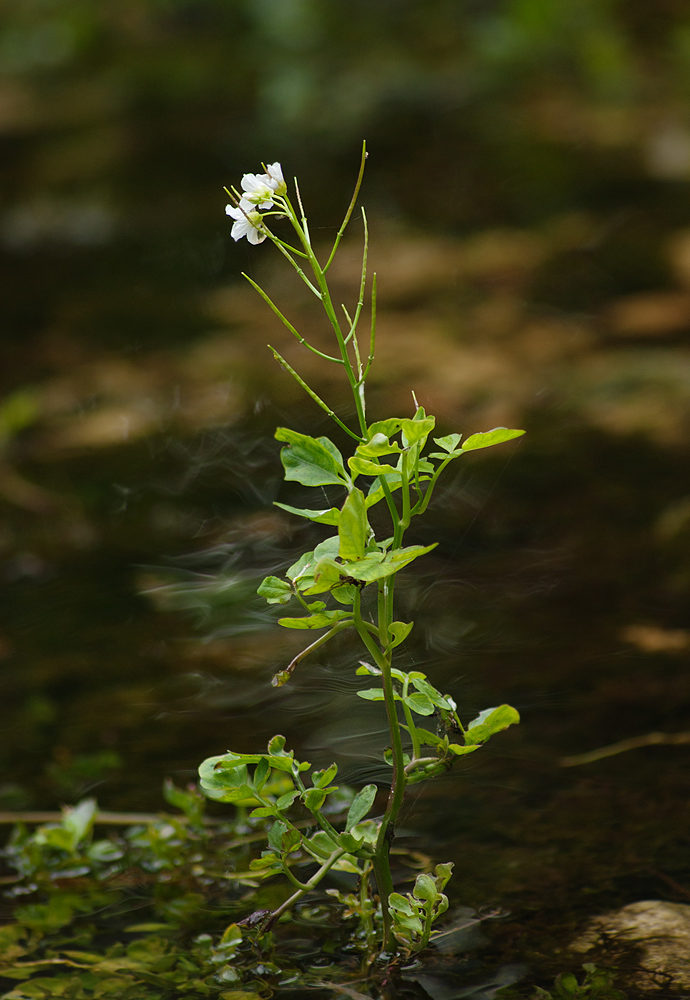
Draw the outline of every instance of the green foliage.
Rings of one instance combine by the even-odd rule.
[[[433,439],[440,452],[424,453],[437,421],[416,403],[413,415],[367,420],[365,385],[376,350],[376,280],[372,282],[368,349],[360,342],[358,329],[367,293],[368,228],[363,210],[364,248],[357,302],[340,323],[326,276],[356,203],[366,158],[365,148],[353,197],[326,263],[316,258],[300,196],[298,213],[291,203],[280,164],[270,164],[262,175],[244,175],[241,191],[230,189],[233,238],[246,237],[252,244],[271,239],[324,310],[334,338],[335,357],[308,343],[254,279],[247,279],[300,344],[325,361],[340,366],[351,388],[355,414],[355,428],[348,426],[273,348],[274,356],[313,400],[356,443],[347,458],[327,436],[315,438],[283,427],[276,430],[286,480],[311,488],[331,487],[342,491],[337,505],[324,509],[277,505],[291,514],[338,529],[288,567],[284,579],[272,575],[265,578],[257,591],[270,604],[301,606],[302,614],[278,619],[283,628],[322,632],[272,679],[277,687],[288,681],[301,660],[345,630],[355,632],[373,664],[363,662],[359,672],[378,677],[381,685],[357,692],[365,700],[385,702],[390,734],[390,747],[383,755],[392,768],[391,790],[382,818],[362,823],[374,805],[377,788],[369,784],[354,797],[342,832],[335,828],[326,815],[337,767],[314,773],[310,787],[304,784],[310,764],[297,762],[284,748],[284,737],[273,737],[266,754],[227,753],[207,759],[199,769],[202,792],[214,800],[252,808],[251,818],[272,819],[267,848],[249,867],[261,879],[281,871],[296,891],[270,915],[264,926],[270,929],[281,915],[320,883],[332,867],[358,874],[361,888],[359,898],[339,896],[351,915],[358,915],[368,950],[395,951],[396,944],[418,951],[429,943],[433,921],[449,906],[443,891],[453,866],[438,865],[435,877],[421,874],[407,898],[393,891],[389,858],[390,844],[406,786],[447,770],[457,757],[478,750],[492,736],[520,720],[516,710],[506,705],[485,710],[464,729],[454,699],[438,691],[419,670],[405,673],[392,666],[393,651],[408,638],[414,624],[394,619],[394,588],[397,575],[436,548],[436,544],[403,544],[413,517],[423,514],[446,467],[458,457],[517,438],[525,432],[501,427],[465,438],[455,433]],[[384,504],[391,524],[383,538],[376,537],[368,512]],[[269,227],[273,216],[289,220],[297,247],[276,236]],[[376,589],[376,622],[362,612],[363,591]],[[377,909],[368,896],[373,871],[378,889],[382,935],[377,943]],[[320,865],[304,882],[294,872],[310,860]],[[415,717],[436,717],[436,732],[416,725]],[[317,830],[305,830],[300,821],[306,810]]]
[[[598,968],[593,963],[584,963],[583,968],[585,975],[580,984],[573,973],[562,973],[557,976],[552,990],[545,990],[536,986],[529,1000],[537,1000],[541,998],[545,1000],[626,1000],[626,994],[612,986],[615,978],[613,971]]]

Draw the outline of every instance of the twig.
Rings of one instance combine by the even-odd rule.
[[[570,767],[588,763],[645,746],[656,745],[675,745],[690,744],[690,732],[684,732],[672,734],[653,732],[647,734],[631,738],[587,752],[580,754],[561,758],[559,762],[561,767]]]

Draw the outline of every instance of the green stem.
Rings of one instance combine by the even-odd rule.
[[[303,389],[327,414],[335,422],[350,436],[359,442],[363,439],[350,429],[318,395],[311,388],[280,354],[277,350],[268,344],[269,349],[273,352],[274,357],[285,370],[290,373],[293,377]]]
[[[351,217],[362,183],[367,155],[366,148],[366,142],[363,142],[360,168],[353,195],[342,224],[336,237],[331,253],[323,270],[325,274],[328,270],[333,260],[339,244]]]
[[[265,932],[271,930],[281,916],[295,905],[308,892],[315,888],[335,863],[347,852],[343,849],[338,849],[324,862],[316,873],[296,892],[270,915],[264,927]]]
[[[385,812],[379,828],[373,862],[381,902],[384,930],[383,951],[395,951],[395,941],[388,902],[393,889],[389,855],[391,842],[394,836],[394,827],[403,801],[405,778],[402,738],[391,672],[390,650],[381,651],[365,627],[361,617],[361,595],[357,592],[353,608],[355,625],[364,644],[380,670],[390,736],[393,767],[391,786]],[[380,606],[383,611],[383,620],[378,626],[388,635],[388,602],[383,600]]]

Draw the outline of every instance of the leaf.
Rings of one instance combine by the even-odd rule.
[[[385,470],[390,467],[392,472],[392,466],[383,465],[372,461],[368,459],[359,457],[356,453],[348,459],[348,464],[353,474],[357,475],[378,476],[382,474],[382,469],[385,476]]]
[[[314,771],[311,776],[311,779],[314,786],[320,788],[326,788],[335,777],[337,774],[338,769],[337,765],[334,763],[326,769],[318,771]]]
[[[294,629],[319,629],[327,626],[331,626],[337,622],[351,617],[351,613],[343,610],[333,610],[331,611],[325,611],[306,616],[293,618],[282,618],[277,622],[284,627]]]
[[[454,434],[439,438],[434,438],[434,443],[445,451],[451,453],[455,451],[462,437],[461,434],[454,433]]]
[[[282,503],[274,502],[274,505],[295,515],[306,518],[318,523],[337,526],[338,524],[339,510],[335,507],[324,510],[316,510],[296,508]]]
[[[384,701],[384,694],[381,688],[371,688],[355,692],[357,696],[365,700],[376,701]]]
[[[357,447],[355,454],[363,458],[372,458],[395,453],[400,453],[402,449],[397,443],[391,443],[387,435],[381,432],[376,432],[364,443]]]
[[[288,447],[281,449],[281,458],[285,471],[285,480],[298,482],[305,486],[348,485],[349,477],[344,467],[341,454],[329,439],[323,437],[318,439],[284,428],[278,428],[275,433],[276,440],[288,442]]]
[[[424,442],[435,425],[435,417],[424,417],[419,419],[416,418],[403,420],[402,423],[403,442],[405,446],[411,446],[420,442]]]
[[[394,892],[389,895],[389,908],[397,912],[413,918],[415,913],[410,903],[401,893]]]
[[[358,488],[353,488],[349,494],[342,508],[338,524],[339,540],[339,555],[342,560],[356,560],[363,558],[370,531],[367,519],[364,495]]]
[[[283,811],[289,808],[295,800],[295,799],[299,797],[301,793],[296,789],[295,789],[282,795],[275,801],[275,806],[278,810]]]
[[[404,418],[389,418],[376,422],[369,426],[367,432],[369,436],[369,440],[376,435],[382,434],[389,438],[400,430]]]
[[[257,590],[257,594],[265,598],[269,604],[285,604],[289,602],[293,595],[292,587],[286,581],[274,576],[268,576],[262,582]]]
[[[357,851],[361,848],[363,841],[363,837],[354,837],[350,832],[345,832],[340,834],[338,838],[340,846],[342,847],[350,853]]]
[[[329,591],[334,587],[339,585],[343,574],[343,570],[341,564],[331,557],[326,557],[316,562],[312,570],[313,582],[310,586],[306,586],[307,578],[304,579],[304,585],[300,585],[300,589],[307,595],[322,593]]]
[[[353,801],[348,812],[344,829],[348,832],[366,816],[372,808],[377,792],[377,786],[374,784],[369,784],[358,792]]]
[[[450,711],[454,708],[449,701],[442,695],[423,677],[416,677],[411,675],[411,681],[415,688],[429,699],[436,706],[446,711]]]
[[[412,629],[414,623],[405,623],[396,621],[390,624],[388,630],[392,635],[394,640],[391,648],[394,648],[403,642],[407,637]]]
[[[421,743],[421,744],[436,747],[444,747],[447,739],[446,737],[441,737],[427,730],[420,727],[415,727],[416,734]]]
[[[499,444],[523,435],[526,431],[517,429],[510,429],[499,427],[488,432],[476,433],[467,438],[461,450],[464,452],[481,449]]]
[[[277,820],[269,829],[267,839],[269,847],[280,854],[282,848],[282,841],[283,835],[287,832],[288,828],[286,824],[280,820]]]
[[[380,553],[372,554],[357,562],[344,564],[343,568],[346,574],[354,578],[368,582],[387,577],[396,573],[420,556],[426,554],[436,547],[437,542],[427,546],[409,546],[389,551],[382,559]]]
[[[492,735],[505,729],[511,725],[519,723],[520,719],[519,713],[511,706],[504,704],[498,707],[486,709],[470,723],[465,734],[465,740],[466,744],[486,742]]]
[[[326,790],[322,788],[309,788],[302,795],[302,799],[306,808],[313,812],[318,812],[323,805],[327,796]]]
[[[351,605],[354,603],[357,592],[357,588],[352,585],[348,584],[340,586],[333,587],[330,592],[333,598],[340,603],[346,605]]]
[[[480,744],[476,744],[464,746],[451,743],[447,749],[455,755],[460,756],[472,752],[480,748]]]
[[[296,849],[301,842],[301,834],[297,829],[291,828],[281,835],[281,849],[283,853],[290,853]]]
[[[426,716],[432,715],[434,711],[434,706],[430,699],[425,694],[417,693],[408,694],[404,701],[412,711],[419,715]]]
[[[434,902],[438,894],[435,880],[428,874],[423,873],[417,876],[413,890],[413,894],[417,899],[429,902]]]

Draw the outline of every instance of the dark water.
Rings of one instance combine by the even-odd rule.
[[[687,60],[688,13],[667,3],[651,35],[643,5],[543,5],[543,23],[523,5],[405,4],[402,12],[355,5],[356,17],[323,4],[106,4],[99,14],[67,2],[44,9],[9,4],[0,27],[2,135],[2,388],[6,400],[25,400],[28,417],[1,412],[2,807],[50,808],[92,793],[104,808],[156,810],[164,776],[192,781],[200,759],[228,748],[249,749],[280,730],[316,764],[336,758],[351,782],[377,779],[382,720],[355,696],[356,651],[343,643],[329,659],[304,663],[293,687],[276,691],[268,684],[287,647],[253,593],[255,576],[282,564],[313,536],[273,512],[274,498],[299,503],[282,485],[272,433],[276,423],[325,434],[318,416],[271,367],[263,346],[276,329],[235,281],[240,268],[264,277],[308,325],[312,315],[267,256],[229,241],[221,188],[264,159],[280,158],[299,178],[326,236],[346,204],[362,133],[372,149],[365,198],[382,249],[382,363],[374,388],[376,409],[397,408],[420,383],[444,427],[474,431],[510,421],[529,430],[520,445],[468,463],[442,493],[415,541],[441,543],[401,592],[401,609],[418,623],[403,655],[456,697],[464,717],[505,700],[519,707],[524,722],[410,800],[402,825],[412,844],[456,865],[456,902],[511,910],[491,940],[497,959],[549,967],[574,926],[589,915],[642,898],[688,900],[688,747],[654,746],[566,769],[559,758],[651,732],[683,733],[689,726],[690,384],[688,244],[690,155],[683,59]],[[567,9],[577,7],[589,28],[573,35]]]

